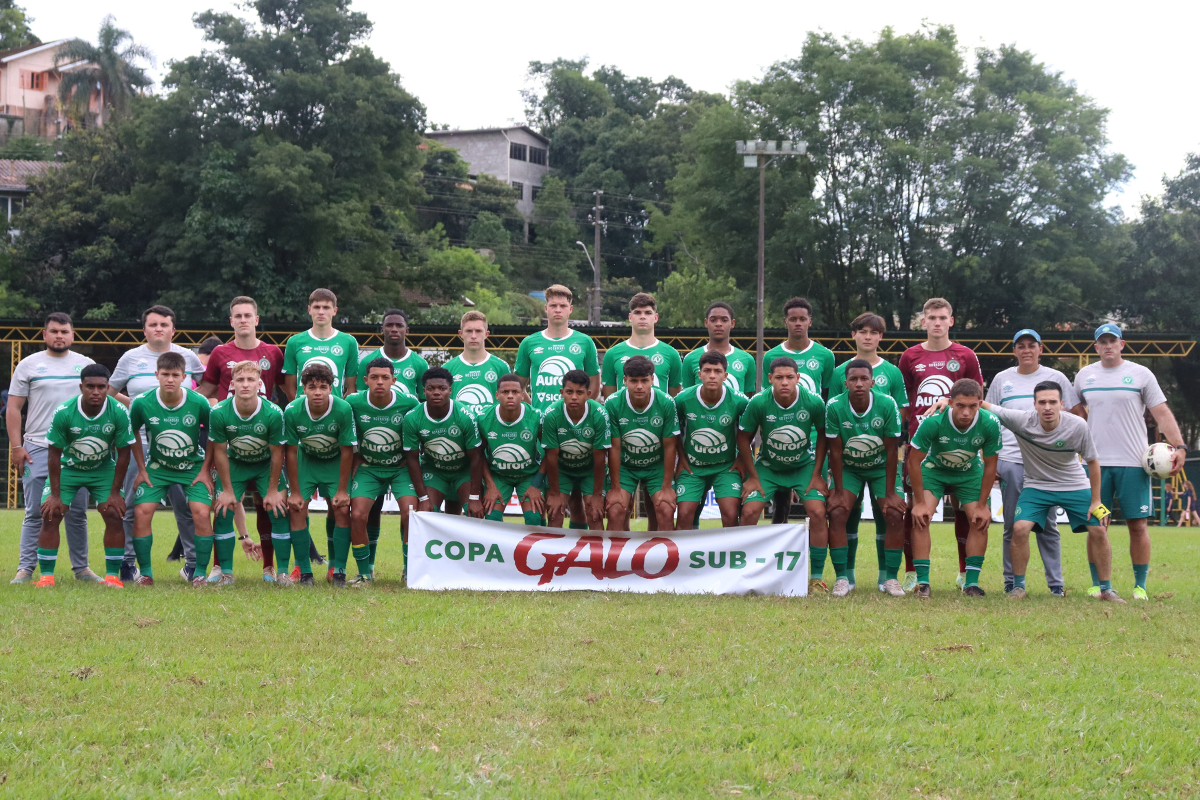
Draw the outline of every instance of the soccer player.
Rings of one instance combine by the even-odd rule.
[[[805,298],[794,297],[785,302],[783,309],[788,336],[786,340],[765,353],[763,362],[764,372],[769,372],[770,367],[780,356],[794,359],[798,373],[799,385],[821,398],[830,391],[834,372],[835,358],[831,350],[809,338],[808,332],[812,323],[812,306]]]
[[[896,598],[905,595],[897,576],[903,551],[903,518],[905,506],[901,493],[898,452],[902,426],[897,404],[890,396],[875,390],[874,370],[869,362],[854,359],[845,368],[846,392],[836,395],[826,406],[825,425],[832,485],[827,504],[829,523],[829,556],[834,566],[836,578],[831,594],[844,597],[853,589],[846,574],[846,524],[851,508],[860,501],[864,488],[869,488],[872,496],[882,509],[885,523],[885,578],[882,591]],[[824,564],[811,564],[811,575],[821,576]]]
[[[482,518],[484,509],[481,501],[482,485],[482,459],[478,429],[472,417],[451,399],[452,376],[444,367],[432,367],[422,376],[426,400],[407,414],[403,422],[403,442],[409,474],[417,494],[419,511],[435,511],[445,505],[446,513],[459,514],[465,506],[471,517]]]
[[[424,399],[421,377],[428,368],[428,364],[421,355],[407,346],[408,318],[405,312],[396,308],[390,308],[384,311],[381,323],[381,337],[384,343],[381,348],[361,351],[359,358],[359,374],[362,374],[362,366],[380,356],[388,358],[392,362],[395,373],[396,388],[400,391],[409,393],[420,400]]]
[[[953,311],[949,302],[942,298],[929,298],[923,306],[923,324],[928,341],[909,348],[902,354],[898,365],[905,382],[912,409],[908,422],[909,439],[916,433],[921,418],[938,400],[948,397],[951,386],[959,379],[972,378],[984,386],[984,381],[977,357],[971,349],[950,340],[950,331],[954,324]],[[966,577],[966,544],[970,526],[967,516],[955,502],[954,526],[959,556],[959,575],[955,585],[963,587]],[[917,578],[912,556],[912,524],[911,503],[917,500],[910,497],[910,511],[905,517],[906,590],[916,585]],[[910,479],[905,460],[906,479]]]
[[[651,498],[646,510],[651,530],[672,529],[677,497],[673,485],[677,448],[680,431],[675,403],[667,392],[655,387],[656,365],[645,355],[635,355],[625,360],[622,368],[624,388],[609,397],[603,406],[610,424],[611,446],[609,459],[611,475],[606,510],[609,530],[627,531],[634,498],[641,487]]]
[[[204,536],[211,536],[211,511],[213,487],[204,449],[200,443],[202,426],[207,426],[210,415],[210,407],[205,397],[183,386],[188,377],[187,362],[181,353],[169,351],[157,356],[155,373],[160,387],[135,396],[130,407],[130,423],[135,435],[145,428],[149,461],[138,446],[134,448],[135,472],[128,504],[133,507],[135,516],[133,542],[140,574],[135,579],[136,585],[153,586],[153,577],[151,557],[153,540],[152,519],[159,504],[166,496],[181,495],[191,515],[193,530]],[[184,574],[189,583],[194,576],[194,568],[192,574]]]
[[[1078,403],[1072,384],[1063,373],[1039,363],[1043,349],[1041,337],[1036,330],[1022,329],[1013,337],[1013,351],[1018,364],[1001,372],[992,380],[986,399],[993,405],[998,405],[1010,410],[1034,411],[1033,388],[1044,381],[1053,381],[1061,387],[1065,408],[1074,408]],[[1002,426],[1003,447],[1000,453],[997,470],[1002,494],[1004,526],[1003,541],[1003,571],[1006,593],[1013,589],[1010,546],[1018,499],[1024,485],[1021,450],[1016,437],[1008,428]],[[1063,596],[1065,592],[1061,561],[1061,549],[1055,510],[1051,508],[1036,535],[1048,587],[1052,595]]]
[[[271,525],[270,538],[278,572],[276,578],[280,586],[292,585],[287,573],[290,549],[294,548],[296,561],[301,567],[301,584],[313,585],[307,531],[301,536],[289,531],[286,502],[286,478],[283,467],[285,438],[283,412],[260,394],[264,372],[256,361],[242,361],[230,368],[232,394],[213,409],[209,417],[209,443],[212,464],[220,481],[215,490],[213,536],[205,537],[198,528],[196,539],[196,572],[192,582],[197,588],[206,585],[205,573],[215,545],[221,572],[218,585],[233,585],[234,510],[248,490],[258,493]]]
[[[370,517],[373,509],[390,489],[400,508],[404,559],[407,565],[408,513],[417,505],[417,495],[410,479],[403,450],[402,427],[404,416],[420,403],[413,393],[393,391],[396,383],[393,361],[385,357],[377,357],[362,365],[360,370],[367,387],[345,399],[351,408],[356,428],[358,451],[354,459],[355,467],[350,491],[351,541],[368,541],[370,576],[373,580],[376,553],[380,530],[377,523],[372,527]]]
[[[583,370],[589,377],[589,397],[599,397],[600,380],[596,346],[588,335],[569,329],[568,323],[573,307],[573,294],[567,287],[555,284],[545,289],[547,328],[527,337],[519,345],[514,372],[520,376],[531,398],[533,407],[544,415],[547,410],[561,400],[561,389],[565,373],[575,369]]]
[[[301,371],[302,395],[288,405],[284,411],[288,484],[290,491],[288,502],[291,530],[307,526],[307,513],[309,500],[319,491],[332,511],[335,525],[332,536],[330,579],[335,587],[345,587],[345,574],[352,541],[351,532],[349,484],[354,462],[354,448],[357,444],[355,421],[350,403],[335,394],[336,376],[327,363],[311,358]],[[370,579],[369,542],[364,526],[360,536],[353,539],[353,553],[359,572],[356,585],[361,585]]]
[[[340,398],[355,391],[359,360],[357,340],[352,335],[338,331],[333,326],[337,311],[337,297],[329,289],[317,288],[309,296],[308,313],[312,320],[312,328],[289,337],[285,347],[283,370],[283,390],[289,402],[297,398],[297,377],[311,360],[326,364],[334,375],[333,394]]]
[[[483,474],[486,489],[482,504],[489,520],[502,521],[505,507],[515,491],[522,509],[525,525],[540,525],[545,504],[541,489],[545,475],[538,470],[544,456],[540,440],[540,418],[530,405],[523,402],[525,393],[518,375],[506,372],[497,380],[497,402],[475,417],[484,453]]]
[[[548,409],[542,420],[541,442],[545,451],[544,469],[549,485],[546,507],[550,526],[559,527],[570,496],[576,491],[580,492],[585,520],[572,520],[571,528],[580,528],[582,524],[593,530],[603,530],[605,473],[612,436],[609,421],[602,406],[590,396],[590,379],[585,371],[574,369],[563,375],[560,401]]]
[[[632,356],[641,355],[647,357],[654,367],[653,385],[673,397],[682,389],[682,362],[677,350],[655,338],[655,326],[659,318],[655,297],[647,293],[639,292],[630,299],[628,319],[631,327],[631,334],[628,340],[615,345],[605,353],[601,369],[602,391],[604,399],[618,391],[618,380],[623,377],[620,369]]]
[[[42,495],[48,476],[48,444],[46,438],[53,417],[59,405],[79,395],[79,373],[94,360],[70,350],[73,340],[72,318],[61,312],[53,312],[47,316],[43,332],[45,350],[26,357],[17,364],[11,379],[5,420],[10,443],[10,461],[13,471],[21,475],[26,508],[20,536],[18,569],[11,583],[22,584],[30,581],[37,566],[38,539],[44,524],[39,504],[34,501]],[[103,580],[88,567],[87,499],[81,496],[73,499],[65,516],[70,561],[77,580],[95,582]],[[28,407],[22,436],[22,410]]]
[[[731,305],[723,301],[715,301],[706,309],[704,323],[710,338],[705,345],[692,351],[683,359],[683,388],[690,388],[700,383],[700,359],[706,352],[714,352],[725,356],[727,367],[726,383],[731,390],[749,396],[755,394],[756,368],[754,356],[735,346],[729,340],[736,322]]]
[[[510,373],[509,365],[502,359],[487,352],[486,347],[488,332],[487,318],[482,312],[471,310],[461,317],[459,334],[464,346],[463,352],[442,365],[452,374],[454,400],[472,415],[477,417],[489,410],[497,401],[497,382],[500,376]]]
[[[1094,347],[1101,360],[1079,370],[1073,382],[1081,403],[1075,410],[1086,417],[1101,465],[1101,501],[1112,510],[1119,507],[1128,527],[1135,586],[1133,593],[1135,599],[1148,600],[1146,582],[1150,563],[1151,547],[1147,521],[1153,512],[1150,477],[1141,466],[1148,446],[1148,434],[1144,414],[1148,410],[1168,443],[1174,446],[1172,474],[1178,473],[1184,466],[1187,450],[1179,428],[1154,375],[1149,369],[1125,360],[1122,355],[1124,346],[1123,333],[1117,325],[1109,323],[1096,328]],[[1096,567],[1092,565],[1093,586],[1089,593],[1095,596],[1101,583]]]
[[[700,384],[683,390],[675,399],[679,424],[682,431],[683,454],[677,461],[675,472],[675,489],[677,496],[677,530],[690,529],[695,523],[695,517],[709,490],[713,490],[724,527],[737,526],[741,506],[742,474],[738,471],[737,424],[748,403],[746,395],[728,386],[727,357],[715,349],[698,356]]]
[[[98,510],[105,523],[104,541],[106,562],[105,584],[118,588],[124,587],[118,574],[124,553],[124,533],[122,525],[125,503],[121,491],[130,456],[130,448],[135,442],[127,410],[116,399],[108,396],[109,371],[105,366],[92,363],[80,370],[80,395],[59,405],[55,411],[46,436],[48,447],[48,481],[41,495],[42,527],[38,540],[37,557],[42,577],[33,585],[40,587],[54,587],[54,572],[60,540],[59,525],[67,510],[64,498],[73,501],[82,489],[96,498]]]
[[[986,553],[988,529],[991,519],[989,504],[990,490],[995,480],[998,457],[1002,446],[999,421],[992,414],[980,410],[984,395],[982,386],[973,379],[960,379],[951,386],[948,409],[925,417],[911,441],[908,454],[908,472],[914,495],[913,516],[913,546],[918,575],[917,597],[930,597],[929,575],[931,547],[929,525],[938,503],[948,494],[953,495],[971,523],[967,542],[966,573],[963,595],[981,598],[985,593],[978,581]]]

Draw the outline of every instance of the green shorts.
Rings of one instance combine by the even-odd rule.
[[[86,489],[95,504],[106,502],[111,493],[115,472],[115,465],[105,465],[92,470],[80,470],[67,466],[62,467],[60,473],[60,500],[67,505],[71,505],[79,490]],[[50,482],[47,478],[40,502],[44,503],[50,496]],[[123,491],[119,491],[120,496],[124,496]]]
[[[982,487],[983,470],[982,466],[962,472],[948,470],[924,464],[921,469],[924,490],[931,493],[940,502],[943,497],[953,493],[961,506],[979,501]]]
[[[1025,486],[1020,493],[1014,515],[1014,521],[1032,521],[1034,532],[1041,532],[1049,514],[1053,512],[1054,506],[1062,507],[1067,514],[1071,529],[1075,532],[1084,532],[1088,526],[1101,526],[1100,521],[1088,515],[1091,502],[1091,492],[1087,489],[1064,491],[1049,491]]]
[[[577,488],[583,495],[593,494],[595,489],[594,482],[594,470],[589,468],[586,472],[572,473],[560,470],[558,478],[560,492],[570,496]]]
[[[678,502],[704,502],[707,492],[711,489],[717,499],[735,497],[740,499],[742,486],[742,476],[730,465],[715,471],[689,472],[683,471],[676,477],[675,488]]]
[[[403,465],[399,467],[392,466],[386,467],[364,464],[360,465],[354,474],[350,488],[350,498],[368,498],[374,500],[390,491],[395,498],[417,496],[407,467]]]
[[[196,463],[191,469],[185,470],[171,469],[154,464],[147,466],[147,473],[153,486],[149,486],[144,483],[139,485],[132,500],[133,504],[159,503],[166,497],[170,486],[181,485],[189,502],[198,502],[211,505],[213,500],[207,487],[201,483],[191,484],[201,472],[202,464]]]
[[[470,479],[470,469],[466,468],[455,473],[442,473],[425,466],[422,476],[426,488],[438,491],[444,498],[454,502],[459,502],[458,491],[462,485],[469,485]]]
[[[523,502],[525,493],[532,484],[537,473],[521,476],[502,476],[493,471],[493,480],[500,494],[502,509],[512,497],[515,491],[518,503]]]
[[[297,448],[300,453],[297,466],[300,485],[300,492],[303,497],[310,499],[317,493],[327,500],[331,500],[337,491],[340,479],[341,455],[330,459],[316,459],[307,457],[301,449]]]
[[[651,496],[662,489],[664,477],[664,467],[661,463],[655,466],[638,468],[622,465],[620,472],[620,487],[630,493],[636,495],[639,486],[644,485]]]
[[[1101,466],[1101,502],[1111,510],[1116,511],[1119,506],[1122,519],[1135,519],[1146,518],[1153,515],[1152,486],[1151,478],[1141,467]]]
[[[229,459],[229,467],[233,493],[240,503],[247,491],[255,491],[261,496],[265,496],[269,491],[269,483],[271,463],[269,460],[253,464],[245,464]],[[234,529],[234,513],[215,514],[213,525],[214,534],[230,534]],[[272,519],[272,532],[280,532],[288,530],[288,519],[286,513]],[[285,470],[281,469],[277,489],[286,494],[288,488]],[[223,491],[221,481],[217,477],[215,484],[217,495]]]
[[[877,471],[860,473],[850,468],[843,466],[843,487],[857,498],[861,498],[864,487],[869,487],[872,497],[879,503],[885,497],[887,489],[886,482],[886,472],[882,470]],[[894,490],[898,494],[902,492],[901,477],[897,473]]]
[[[756,462],[755,467],[763,493],[753,492],[746,498],[746,502],[766,502],[779,491],[793,491],[802,496],[802,502],[813,500],[824,501],[824,497],[816,490],[805,492],[812,478],[816,466],[815,461],[787,472],[777,470],[765,464]]]

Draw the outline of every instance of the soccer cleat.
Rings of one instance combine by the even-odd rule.
[[[1052,596],[1059,597],[1065,597],[1066,595],[1064,587],[1060,586],[1049,586],[1049,591]]]
[[[847,596],[851,590],[851,586],[849,582],[846,578],[838,578],[830,591],[830,595],[833,597],[842,598]]]
[[[1147,600],[1149,599],[1147,590],[1144,588],[1139,586],[1135,586],[1133,593],[1133,598],[1137,600]]]
[[[55,581],[53,575],[43,575],[40,579],[33,584],[36,587],[51,587],[55,586]]]
[[[854,570],[847,568],[847,579],[850,585],[850,588],[852,592],[856,587],[856,582],[855,577]]]
[[[276,584],[281,588],[289,588],[293,586],[294,582],[288,574],[284,572],[277,573],[275,580]]]
[[[197,576],[192,579],[191,583],[194,588],[202,588],[207,587],[208,583],[207,579],[203,576]]]
[[[970,586],[965,586],[962,591],[964,596],[975,597],[982,597],[986,596],[985,591],[977,585],[972,585]]]
[[[75,573],[75,580],[83,582],[92,582],[97,583],[102,582],[102,578],[89,568],[85,568]]]
[[[1094,585],[1089,588],[1087,593],[1089,597],[1099,598],[1101,593],[1101,589],[1098,585]]]
[[[368,588],[371,586],[373,579],[360,573],[355,579],[347,584],[348,588],[357,588],[355,589]]]
[[[1010,580],[1006,580],[1004,584],[1004,593],[1007,594],[1013,590],[1014,586],[1014,582]]]
[[[181,539],[177,536],[171,551],[167,555],[166,560],[169,562],[176,562],[182,559],[183,555],[183,549]]]
[[[304,573],[301,577],[298,583],[299,586],[304,587],[315,587],[315,581],[314,576],[310,573]]]
[[[262,577],[263,581],[269,583],[277,581],[275,575],[271,568],[264,568]]]
[[[326,578],[328,583],[333,583],[335,576],[334,570],[332,566],[330,566],[327,572]]]
[[[902,597],[906,595],[898,579],[887,579],[880,587],[880,590],[893,597]]]
[[[32,578],[33,574],[31,570],[23,569],[19,569],[10,583],[14,585],[28,583]]]
[[[291,568],[290,577],[293,582],[298,582],[301,577],[300,567],[296,565]]]
[[[965,587],[966,576],[964,572],[959,572],[955,582],[956,587],[962,589]]]
[[[122,581],[135,581],[139,577],[140,573],[135,564],[123,563],[121,567],[119,576]]]
[[[346,577],[344,573],[333,573],[331,580],[332,586],[335,588],[345,588],[347,584],[346,581]]]
[[[154,584],[153,578],[142,574],[134,581],[135,585],[145,587],[152,587]]]
[[[828,586],[824,581],[818,578],[810,580],[808,589],[810,593],[817,592],[824,593],[828,593]]]
[[[1014,587],[1007,595],[1009,599],[1018,600],[1025,599],[1027,595],[1026,591],[1024,587]]]
[[[216,584],[220,582],[223,574],[219,565],[214,565],[207,578],[207,582],[210,584]]]
[[[930,584],[924,583],[916,586],[913,592],[914,596],[920,599],[929,599],[931,596],[931,588]]]
[[[1125,604],[1127,602],[1122,598],[1119,595],[1115,590],[1110,589],[1108,590],[1104,590],[1100,593],[1099,598],[1102,602],[1103,601]]]
[[[311,555],[311,563],[318,565],[324,565],[328,563],[326,558],[318,552]]]
[[[222,574],[219,579],[218,586],[229,586],[234,585],[235,581],[233,574]]]
[[[115,588],[124,588],[124,583],[118,576],[112,575],[106,575],[102,582],[103,585]]]
[[[917,586],[917,575],[915,571],[910,571],[905,573],[905,577],[903,582],[902,587],[906,592],[912,592]]]
[[[184,581],[190,583],[194,578],[195,566],[185,566],[181,568],[179,573]]]

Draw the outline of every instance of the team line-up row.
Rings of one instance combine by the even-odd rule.
[[[766,355],[764,390],[755,394],[755,359],[728,341],[735,321],[729,304],[713,303],[705,313],[710,342],[684,357],[654,337],[655,298],[639,293],[630,302],[631,337],[605,353],[602,364],[590,336],[570,329],[571,291],[556,285],[546,290],[547,328],[521,342],[514,370],[486,350],[487,317],[472,311],[462,317],[463,353],[437,368],[406,347],[407,319],[401,310],[384,312],[382,349],[360,355],[354,338],[333,328],[337,297],[322,288],[309,297],[313,328],[290,338],[284,352],[256,340],[257,310],[252,298],[236,297],[229,306],[235,341],[212,348],[205,365],[172,341],[174,314],[158,305],[144,315],[148,343],[124,355],[115,370],[75,360],[73,375],[49,375],[48,362],[69,360],[70,320],[60,313],[47,320],[47,350],[20,363],[9,396],[29,401],[23,444],[14,446],[14,460],[26,461],[26,498],[35,478],[38,423],[43,423],[45,474],[40,507],[32,512],[40,586],[53,586],[61,522],[79,497],[94,496],[105,523],[106,585],[151,584],[152,514],[170,496],[189,560],[183,574],[196,584],[231,583],[237,509],[247,492],[258,502],[265,578],[283,585],[314,583],[307,503],[318,494],[328,500],[329,580],[343,586],[351,556],[359,569],[353,586],[370,585],[383,496],[398,499],[404,541],[411,508],[499,519],[515,492],[527,522],[627,530],[635,494],[644,490],[651,529],[692,529],[707,492],[714,492],[724,526],[756,524],[770,499],[784,518],[795,492],[809,518],[813,581],[821,589],[826,557],[835,569],[834,597],[853,591],[858,520],[867,487],[875,507],[880,592],[929,597],[930,519],[943,496],[953,501],[963,594],[983,596],[979,583],[991,517],[987,499],[997,478],[1005,494],[1004,590],[1023,598],[1030,532],[1036,533],[1051,593],[1064,593],[1055,516],[1062,507],[1074,530],[1086,531],[1094,595],[1115,602],[1104,506],[1117,503],[1129,523],[1136,598],[1145,598],[1149,555],[1145,408],[1174,445],[1168,468],[1178,470],[1187,451],[1152,372],[1121,358],[1121,330],[1110,323],[1095,331],[1100,362],[1080,371],[1074,382],[1040,363],[1041,336],[1028,328],[1013,336],[1018,366],[998,374],[986,395],[976,354],[949,339],[953,309],[937,297],[924,304],[925,343],[907,350],[896,367],[878,356],[884,321],[865,313],[852,323],[857,357],[835,369],[833,352],[808,338],[812,307],[800,297],[784,305],[789,338]],[[46,410],[39,388],[63,389],[72,377],[76,394]],[[22,560],[15,583],[32,578],[23,528]],[[70,541],[76,577],[86,570],[86,522],[82,571]],[[283,410],[270,400],[277,389],[289,401]],[[904,557],[910,562],[902,585],[898,573]],[[242,532],[246,552],[260,553]]]

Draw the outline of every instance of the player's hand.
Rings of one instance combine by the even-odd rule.
[[[940,398],[922,414],[918,415],[919,417],[923,418],[937,413],[949,406],[949,398]]]
[[[991,522],[991,514],[990,509],[986,503],[978,502],[973,510],[968,511],[967,517],[972,528],[986,528]]]
[[[1176,447],[1172,452],[1172,465],[1171,474],[1173,475],[1178,473],[1184,468],[1188,451]]]
[[[468,515],[472,517],[482,519],[485,515],[485,504],[480,500],[476,499],[472,499],[468,501],[467,507]]]
[[[604,513],[604,496],[599,494],[589,494],[582,497],[585,513],[588,523],[593,523],[602,521]]]
[[[1100,518],[1096,511],[1103,505],[1101,501],[1098,500],[1091,504],[1090,503],[1088,517],[1098,519],[1101,524],[1105,524],[1106,520]]]
[[[484,507],[491,509],[496,507],[501,501],[500,493],[497,487],[493,484],[488,484],[485,489],[482,499]]]
[[[669,486],[651,495],[651,500],[655,507],[657,514],[659,520],[673,520],[674,518],[677,506],[677,495],[673,486]]]
[[[815,490],[825,498],[829,497],[829,488],[828,484],[823,477],[818,474],[817,470],[814,470],[813,476],[805,490],[804,495]]]
[[[933,507],[927,507],[923,502],[914,504],[912,511],[914,525],[923,528],[927,528],[931,521],[934,511]]]
[[[215,495],[215,485],[210,474],[206,470],[201,470],[197,477],[189,484],[193,486],[198,483],[206,487],[208,490],[210,497]]]
[[[41,510],[43,519],[51,523],[58,523],[65,515],[67,507],[62,501],[60,497],[52,494],[47,499],[41,506]]]
[[[420,512],[430,512],[434,510],[432,502],[427,496],[425,499],[419,499],[416,510]]]
[[[536,487],[530,486],[523,495],[523,500],[529,502],[532,511],[542,515],[545,511],[545,500],[540,490]]]
[[[273,513],[279,516],[286,514],[290,506],[290,498],[286,497],[281,490],[277,489],[267,492],[263,499],[263,506],[269,513]]]
[[[350,498],[348,492],[341,490],[336,492],[331,501],[332,508],[348,508],[350,504]]]
[[[219,517],[227,513],[233,514],[237,503],[237,499],[231,491],[225,488],[217,497],[213,505],[213,509]]]
[[[152,488],[153,488],[153,484],[149,478],[148,473],[144,470],[139,469],[136,474],[130,490],[130,497],[136,497],[138,488],[142,483]]]
[[[610,517],[615,514],[614,509],[619,507],[623,510],[628,510],[632,503],[633,499],[631,493],[618,486],[610,491],[605,499],[605,508],[606,512]]]
[[[547,496],[546,505],[546,514],[551,517],[558,518],[562,516],[567,504],[568,499],[566,495],[561,492],[552,492]]]
[[[828,496],[827,503],[827,511],[831,511],[838,508],[843,508],[849,511],[853,506],[856,499],[854,495],[844,488],[835,490]]]
[[[740,497],[744,503],[750,495],[756,492],[763,494],[760,481],[756,478],[751,478],[744,481]]]
[[[298,491],[292,491],[289,495],[286,502],[286,510],[296,513],[303,512],[306,507],[305,499]]]
[[[19,475],[25,463],[32,463],[31,457],[23,446],[17,446],[10,449],[10,458],[13,467]]]
[[[897,513],[902,516],[907,512],[908,508],[904,497],[894,491],[886,492],[880,507],[885,513],[889,510],[893,510]]]
[[[253,561],[260,562],[263,558],[261,545],[248,537],[241,539],[242,549],[248,558]]]

